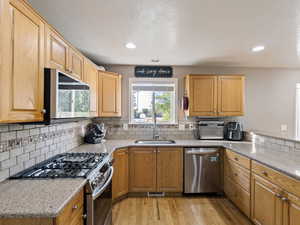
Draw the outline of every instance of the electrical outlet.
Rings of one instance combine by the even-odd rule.
[[[192,130],[194,129],[194,124],[190,123],[192,124],[189,124],[189,129]]]
[[[185,130],[185,124],[179,124],[179,130]]]
[[[123,129],[126,130],[128,130],[128,124],[126,123],[123,124]]]
[[[281,126],[281,130],[282,132],[286,132],[288,130],[288,126],[286,124],[282,124]]]

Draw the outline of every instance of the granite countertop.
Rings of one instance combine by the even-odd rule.
[[[85,184],[87,180],[78,178],[79,179],[51,179],[29,180],[8,180],[0,183],[0,218],[7,217],[56,217],[60,211],[67,203]],[[145,144],[143,145],[134,143],[134,140],[109,140],[102,144],[85,144],[71,150],[73,152],[106,152],[110,154],[116,149],[127,147],[142,146],[164,146],[168,147],[175,146],[186,147],[209,146],[224,147],[247,157],[251,159],[255,160],[286,174],[296,179],[300,180],[300,153],[292,152],[285,152],[275,149],[271,149],[248,142],[211,141],[191,140],[176,140],[176,144],[161,145]]]

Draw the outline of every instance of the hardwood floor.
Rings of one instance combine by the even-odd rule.
[[[253,225],[233,204],[223,197],[180,197],[174,198],[129,198],[115,204],[113,210],[113,225]]]

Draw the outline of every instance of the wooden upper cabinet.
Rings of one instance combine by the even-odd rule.
[[[69,53],[68,62],[67,67],[68,65],[67,71],[76,78],[80,80],[82,80],[83,79],[84,59],[82,55],[78,52],[75,50],[71,48],[69,48]]]
[[[189,99],[189,107],[186,113],[190,116],[240,116],[244,115],[244,76],[240,75],[226,75],[222,76],[212,75],[187,75],[185,78],[185,93]]]
[[[240,76],[236,75],[231,76],[227,75],[228,76],[219,76],[218,79],[218,115],[221,116],[240,116],[244,115],[244,76]]]
[[[128,149],[118,149],[120,150],[116,150],[113,154],[114,162],[114,173],[112,183],[112,191],[113,199],[115,199],[122,196],[127,194],[128,192]]]
[[[160,192],[182,192],[183,190],[183,152],[182,148],[177,148],[171,147],[173,148],[162,147],[164,148],[158,148],[157,151],[157,191]]]
[[[15,0],[3,1],[3,15],[1,15],[7,22],[2,24],[1,39],[1,45],[6,47],[2,49],[2,65],[0,73],[0,92],[1,96],[0,105],[0,122],[24,122],[43,121],[43,116],[42,112],[43,106],[43,84],[44,62],[44,31],[45,26],[40,17],[22,3],[22,1]]]
[[[99,71],[99,116],[102,117],[120,117],[121,115],[121,84],[122,76],[118,74],[109,72]]]
[[[48,25],[46,27],[46,67],[51,68],[58,69],[63,71],[67,71],[68,67],[68,61],[69,47],[68,45],[60,35],[56,32]]]
[[[283,217],[282,212],[283,207],[283,203],[280,197],[282,190],[277,186],[260,177],[256,175],[252,175],[252,185],[251,192],[252,206],[251,214],[252,220],[255,224],[260,225],[282,225]]]
[[[185,80],[186,84],[186,91],[189,97],[189,105],[188,116],[213,116],[217,115],[217,76],[207,75],[188,75]]]
[[[130,192],[152,192],[156,191],[156,148],[142,148],[135,147],[137,148],[131,148],[129,152],[129,176],[130,178],[129,183],[129,187]]]
[[[97,117],[98,115],[98,71],[96,66],[88,60],[86,58],[84,61],[84,80],[90,87],[90,116],[93,117]]]

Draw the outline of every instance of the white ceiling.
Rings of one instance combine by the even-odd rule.
[[[102,64],[153,64],[150,59],[159,58],[162,65],[206,65],[229,66],[300,68],[300,0],[294,0],[149,0],[28,0],[53,26],[64,35],[63,36],[95,61]],[[251,52],[251,48],[257,45],[265,45],[265,51],[257,53]],[[134,42],[138,48],[132,50],[128,49],[124,46],[128,42]]]

